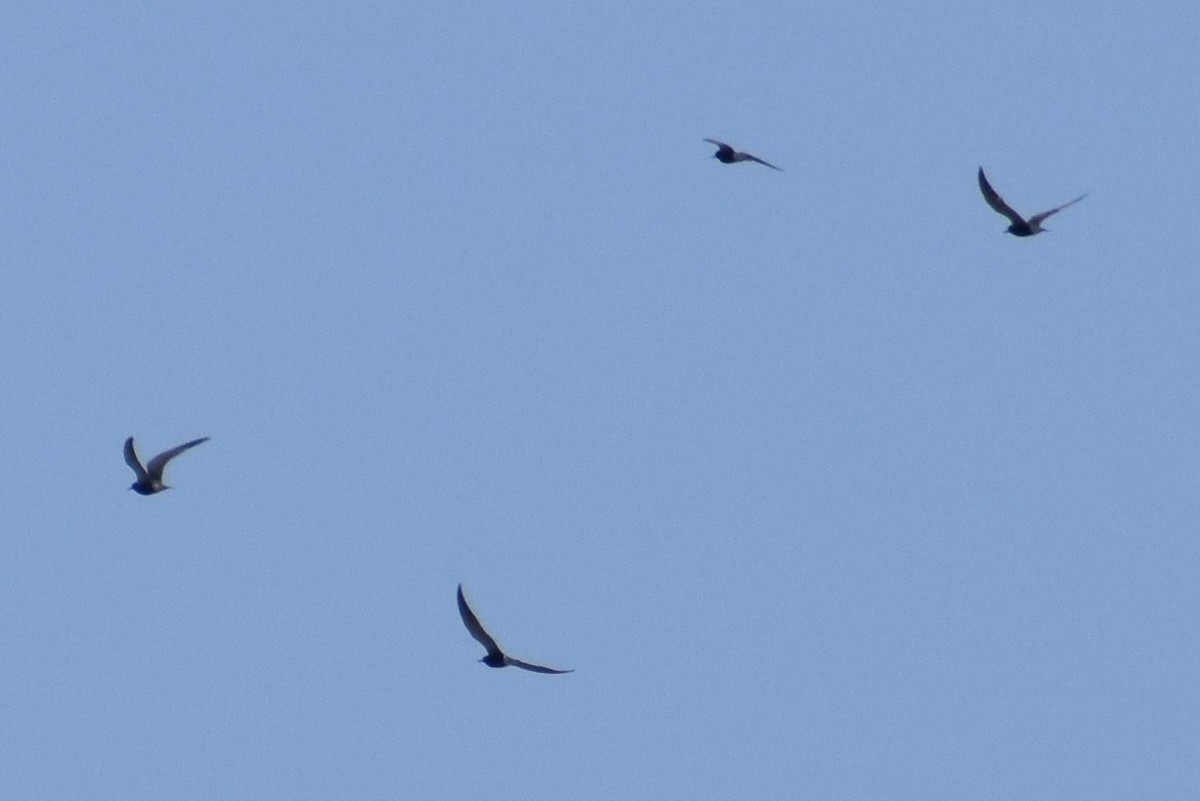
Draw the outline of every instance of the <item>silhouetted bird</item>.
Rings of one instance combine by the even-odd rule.
[[[206,441],[210,438],[204,437],[190,441],[163,452],[154,457],[143,467],[135,452],[133,438],[128,437],[124,446],[124,459],[137,476],[137,481],[128,488],[142,495],[151,495],[170,488],[163,483],[163,474],[168,462],[185,451]]]
[[[715,145],[719,148],[713,156],[722,163],[728,164],[746,161],[752,161],[769,167],[778,171],[783,171],[774,165],[751,154],[737,151],[729,145],[717,140],[705,138],[704,141]]]
[[[1040,225],[1044,220],[1062,210],[1082,200],[1087,194],[1082,195],[1075,199],[1052,209],[1034,215],[1027,220],[1023,218],[1004,201],[988,182],[981,166],[978,171],[978,181],[980,189],[986,201],[991,208],[1009,219],[1011,224],[1005,231],[1019,237],[1026,237],[1035,235],[1047,230]]]
[[[527,663],[508,656],[502,651],[494,639],[485,631],[478,619],[468,605],[464,597],[461,584],[459,584],[457,594],[457,603],[463,622],[471,636],[487,650],[487,655],[480,660],[489,667],[498,668],[508,666],[513,666],[534,672],[550,674],[558,674],[574,672],[573,670],[558,670],[543,666]]]

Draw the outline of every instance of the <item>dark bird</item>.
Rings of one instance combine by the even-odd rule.
[[[1011,224],[1005,231],[1015,236],[1024,237],[1032,236],[1047,230],[1040,225],[1045,219],[1074,204],[1086,197],[1087,193],[1059,206],[1034,215],[1026,220],[1006,203],[988,182],[981,166],[978,171],[978,181],[980,189],[986,201],[990,207],[1010,220]]]
[[[129,488],[141,495],[151,495],[170,488],[163,483],[163,474],[168,462],[185,451],[206,441],[210,437],[202,437],[177,446],[161,453],[151,459],[144,468],[134,449],[133,437],[128,437],[124,444],[124,459],[128,466],[135,472],[137,479]]]
[[[489,667],[498,668],[508,666],[513,666],[535,672],[549,674],[560,674],[574,672],[573,670],[559,670],[539,665],[527,663],[506,655],[483,627],[467,603],[460,583],[457,593],[457,602],[461,618],[471,636],[487,650],[487,655],[480,660]]]
[[[769,167],[778,171],[783,171],[774,165],[751,154],[737,151],[729,145],[717,140],[705,138],[703,141],[716,145],[718,149],[714,155],[716,159],[723,163],[728,164],[746,161],[752,161]]]

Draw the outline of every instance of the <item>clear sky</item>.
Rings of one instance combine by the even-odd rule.
[[[0,798],[26,801],[808,799],[823,801],[1193,801],[1200,796],[1200,522],[1198,140],[1200,14],[1194,2],[604,4],[8,3],[0,14],[0,408],[6,466],[0,497]],[[562,677],[484,667],[453,600],[460,580],[484,622],[514,655],[578,671]],[[196,436],[212,438],[171,465],[168,493],[136,496],[120,446],[132,434],[145,457]],[[975,185],[980,164],[1010,203],[1028,215],[1091,191],[1032,240],[1010,237]],[[703,137],[720,138],[784,168],[718,164]]]

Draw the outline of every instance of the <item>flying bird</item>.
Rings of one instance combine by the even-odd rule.
[[[978,183],[985,200],[992,209],[1009,219],[1012,224],[1005,230],[1014,236],[1023,237],[1032,236],[1047,230],[1040,225],[1045,219],[1074,204],[1086,197],[1087,193],[1059,206],[1032,216],[1026,220],[1006,203],[988,182],[981,166],[978,171]]]
[[[705,138],[703,141],[716,145],[718,149],[714,155],[716,159],[723,163],[728,164],[746,161],[752,161],[769,167],[778,171],[783,171],[774,165],[751,154],[743,152],[737,151],[728,144],[713,139]]]
[[[489,667],[498,668],[508,666],[512,666],[539,673],[552,674],[560,674],[574,672],[573,670],[559,670],[539,665],[527,663],[506,655],[495,641],[482,626],[478,619],[468,605],[463,594],[462,585],[458,584],[457,599],[459,612],[464,624],[471,636],[487,650],[487,655],[480,660]]]
[[[133,438],[129,436],[124,444],[124,459],[128,466],[135,472],[137,479],[129,488],[141,495],[151,495],[170,488],[163,483],[163,474],[168,462],[185,451],[206,441],[210,437],[202,437],[177,446],[161,453],[154,457],[143,467],[135,451]]]

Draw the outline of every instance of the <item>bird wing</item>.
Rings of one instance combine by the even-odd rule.
[[[990,184],[987,179],[981,166],[978,171],[978,181],[980,189],[987,203],[992,209],[1006,217],[1015,225],[1025,224],[1025,220],[1003,200]]]
[[[747,159],[779,171],[783,171],[782,169],[762,159],[747,153],[741,154]]]
[[[717,151],[716,156],[736,161],[740,154],[731,146],[717,140],[707,138],[703,140],[717,146]]]
[[[508,656],[505,661],[510,665],[530,671],[545,674],[561,674],[573,672],[575,670],[560,670],[524,662]]]
[[[457,593],[457,600],[459,612],[464,624],[471,636],[485,648],[489,654],[504,655],[497,643],[485,630],[467,603],[460,583]]]
[[[1085,198],[1087,193],[1075,199],[1047,211],[1042,212],[1032,216],[1029,221],[1031,226],[1036,226],[1045,219],[1074,204]]]
[[[208,440],[210,437],[202,437],[177,446],[161,453],[152,458],[146,467],[146,471],[150,476],[155,477],[161,480],[165,468],[168,462],[185,451],[202,443]]]
[[[147,481],[148,475],[137,456],[134,447],[133,438],[129,437],[125,442],[124,447],[124,459],[127,465],[134,471],[137,476],[138,481]]]

